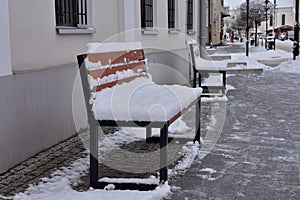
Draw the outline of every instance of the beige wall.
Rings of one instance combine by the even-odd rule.
[[[85,43],[93,41],[101,41],[113,34],[118,33],[119,29],[118,22],[118,15],[111,13],[119,13],[110,11],[118,9],[118,0],[107,0],[104,8],[103,1],[93,0],[93,25],[96,29],[97,33],[93,35],[61,35],[57,34],[55,20],[54,0],[28,0],[24,1],[14,0],[9,0],[10,11],[10,27],[11,39],[12,65],[13,71],[20,71],[41,68],[75,62],[77,61],[75,55],[85,50]]]
[[[24,1],[14,0],[10,0],[9,3],[12,62],[12,67],[13,71],[19,71],[30,70],[49,67],[63,64],[76,62],[75,55],[85,50],[86,43],[91,42],[99,42],[107,40],[124,40],[124,34],[120,34],[124,29],[124,1],[133,1],[135,21],[134,25],[138,30],[140,27],[140,0],[106,0],[104,5],[104,0],[92,0],[92,24],[96,29],[97,33],[90,35],[60,35],[56,33],[55,14],[55,7],[54,0],[28,0]],[[186,22],[186,2],[178,0],[179,18],[179,29],[182,31],[178,34],[169,34],[167,28],[167,0],[157,0],[157,24],[159,31],[158,35],[148,35],[142,34],[140,30],[135,31],[134,40],[141,40],[146,47],[154,44],[160,48],[167,49],[180,49],[185,48]],[[197,31],[197,17],[198,1],[195,0],[195,13],[194,30]],[[197,39],[195,34],[192,38]]]
[[[0,25],[1,23],[0,35],[0,77],[3,76],[9,75],[12,73],[11,68],[11,64],[10,47],[10,43],[9,20],[8,4],[8,0],[1,0],[0,3]]]

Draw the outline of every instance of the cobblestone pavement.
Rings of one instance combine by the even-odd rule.
[[[0,195],[11,196],[19,192],[23,192],[31,184],[35,184],[40,182],[40,178],[47,177],[55,170],[69,165],[80,157],[86,155],[84,147],[81,141],[78,137],[73,137],[49,149],[44,151],[29,159],[5,173],[0,176]]]
[[[184,176],[172,181],[171,184],[180,187],[180,190],[175,190],[173,195],[168,198],[173,200],[208,199],[277,199],[299,199],[300,195],[300,125],[300,91],[298,86],[300,82],[299,74],[291,74],[280,72],[273,72],[267,71],[261,76],[238,76],[228,78],[228,83],[234,86],[236,90],[231,91],[227,94],[229,99],[227,108],[225,124],[220,138],[210,154],[203,159],[198,158]]]

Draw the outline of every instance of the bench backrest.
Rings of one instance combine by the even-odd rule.
[[[134,43],[94,43],[88,44],[88,49],[87,53],[79,55],[77,57],[80,70],[80,74],[84,93],[89,122],[90,124],[94,122],[94,116],[92,112],[92,105],[90,104],[90,100],[93,92],[99,92],[106,88],[111,88],[116,85],[126,82],[129,82],[139,77],[145,77],[146,68],[145,63],[145,58],[141,43],[136,42]]]
[[[144,52],[140,43],[96,43],[92,44],[89,44],[89,48],[88,53],[78,56],[79,67],[85,67],[86,71],[88,75],[90,87],[93,92],[98,92],[106,88],[110,88],[118,84],[131,81],[139,77],[145,76],[144,72],[146,71],[145,63],[145,59]]]

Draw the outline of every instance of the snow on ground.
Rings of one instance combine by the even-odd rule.
[[[14,197],[5,197],[0,195],[0,198],[4,199],[23,200],[56,200],[60,199],[67,200],[91,200],[89,199],[105,200],[109,199],[114,200],[122,199],[131,200],[141,199],[152,200],[162,199],[170,193],[172,187],[167,183],[160,185],[153,191],[124,191],[114,190],[114,185],[111,184],[103,190],[90,188],[88,191],[82,192],[75,191],[72,187],[78,185],[80,180],[80,177],[85,175],[89,168],[89,156],[87,156],[78,160],[68,167],[64,167],[53,172],[49,178],[46,177],[41,179],[39,184],[35,185],[30,185],[28,189],[23,193],[16,194]],[[118,131],[103,140],[99,143],[100,148],[106,148],[106,151],[120,145],[120,143],[127,143],[138,140],[144,136],[144,134],[139,134],[137,128],[130,131],[129,127],[125,129]],[[170,177],[181,173],[188,169],[199,152],[199,145],[191,143],[188,143],[182,147],[182,153],[184,154],[184,158],[172,169],[168,171]],[[147,184],[157,183],[159,182],[158,178],[152,176],[147,179],[121,179],[117,180],[115,179],[105,178],[106,181],[127,182],[136,183],[141,182]],[[177,131],[179,130],[183,131],[190,130],[180,118],[172,129]],[[130,135],[133,131],[134,135]],[[107,147],[107,143],[111,144]]]
[[[298,56],[296,60],[292,60],[285,62],[281,63],[278,67],[274,68],[274,70],[286,72],[291,73],[300,73],[300,59]]]
[[[244,68],[262,68],[266,70],[270,70],[286,72],[293,73],[300,73],[300,60],[299,55],[295,61],[292,60],[292,48],[293,42],[289,40],[283,41],[277,40],[276,43],[276,50],[268,50],[267,52],[263,46],[259,46],[255,47],[254,46],[250,46],[249,57],[245,56],[245,52],[237,53],[231,53],[231,60],[223,61],[218,61],[222,67],[223,66],[225,65],[229,62],[247,62],[248,66]],[[259,61],[276,62],[281,62],[281,64],[275,67],[269,67],[264,64],[263,64]],[[218,55],[216,52],[214,55]]]

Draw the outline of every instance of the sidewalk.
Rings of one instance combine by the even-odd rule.
[[[176,200],[205,199],[250,199],[299,199],[300,193],[300,163],[299,159],[300,151],[300,125],[299,121],[300,111],[300,91],[297,86],[300,84],[300,80],[298,75],[266,71],[263,76],[250,76],[246,78],[242,76],[230,77],[228,82],[236,88],[236,90],[230,91],[228,95],[229,100],[227,109],[225,125],[221,136],[213,150],[208,156],[203,159],[196,159],[191,167],[184,176],[172,181],[171,184],[181,188],[175,191],[168,199]]]

